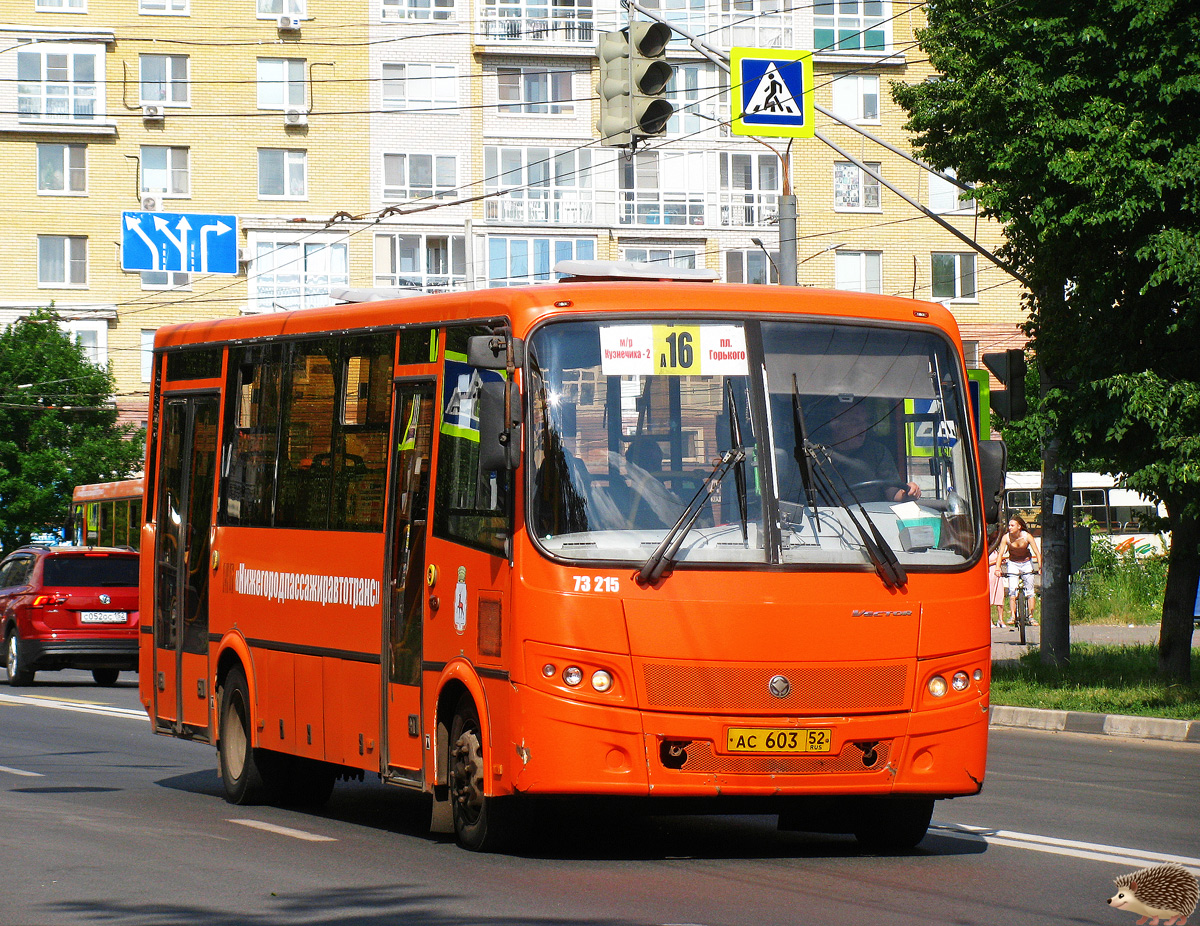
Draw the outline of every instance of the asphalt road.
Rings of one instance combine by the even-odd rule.
[[[555,819],[534,852],[493,856],[463,853],[448,836],[421,830],[419,807],[401,793],[374,782],[342,784],[321,813],[228,805],[222,798],[212,748],[152,735],[131,683],[99,690],[81,673],[55,673],[27,689],[0,688],[0,925],[47,926],[90,924],[265,926],[269,924],[555,926],[559,924],[730,924],[989,924],[1134,923],[1134,917],[1106,906],[1115,876],[1173,857],[1200,873],[1200,745],[993,729],[987,781],[982,795],[939,804],[930,834],[913,854],[894,857],[861,856],[852,838],[779,832],[769,817],[587,818],[566,811]]]

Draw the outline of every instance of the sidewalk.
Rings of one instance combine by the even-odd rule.
[[[993,705],[990,710],[991,726],[1018,727],[1055,732],[1078,732],[1175,741],[1200,744],[1200,720],[1190,721],[1137,716],[1097,714],[1080,712]],[[1071,627],[1071,642],[1083,642],[1141,644],[1158,642],[1159,624],[1135,626],[1083,625]],[[1040,626],[1026,628],[1026,647],[1019,644],[1017,631],[1013,628],[992,628],[992,663],[1015,661],[1031,647],[1040,644]],[[1193,646],[1200,649],[1200,630],[1193,636]]]

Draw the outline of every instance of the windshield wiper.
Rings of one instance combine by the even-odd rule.
[[[703,510],[704,506],[731,467],[745,459],[746,453],[743,448],[735,447],[725,451],[690,500],[682,513],[652,553],[638,573],[637,580],[640,585],[651,584],[659,579],[673,562],[683,541]]]
[[[736,407],[735,395],[731,378],[726,380],[726,387],[732,446],[733,451],[741,451],[741,458],[736,462],[734,471],[740,519],[744,544],[748,544],[747,486],[745,467],[745,449],[741,435],[740,422]]]
[[[888,588],[900,588],[907,584],[907,574],[890,545],[885,540],[862,503],[855,495],[849,485],[833,465],[826,447],[805,440],[803,453],[813,461],[813,473],[820,488],[845,510],[860,537],[867,554],[880,578]],[[841,479],[845,494],[837,488],[830,474],[831,469]],[[860,522],[854,511],[845,499],[846,494],[858,509],[866,524]]]

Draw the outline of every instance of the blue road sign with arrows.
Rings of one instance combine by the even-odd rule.
[[[814,133],[813,74],[812,52],[736,47],[730,52],[732,120],[731,130],[734,134],[776,137],[812,137]]]
[[[237,247],[236,216],[127,211],[122,214],[122,269],[128,271],[148,271],[237,274]]]

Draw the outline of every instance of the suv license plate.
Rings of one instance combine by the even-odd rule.
[[[828,729],[813,729],[729,728],[727,732],[726,749],[731,753],[787,754],[810,753],[829,753],[832,747],[832,731]]]
[[[115,624],[127,622],[127,612],[123,611],[84,611],[80,613],[80,622],[87,624]]]

